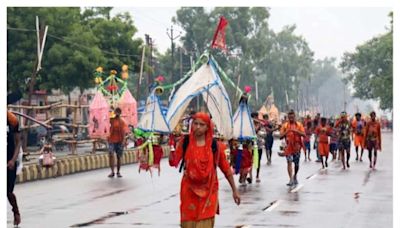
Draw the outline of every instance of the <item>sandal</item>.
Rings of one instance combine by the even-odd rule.
[[[120,178],[123,176],[119,173],[117,173],[117,177]]]
[[[107,176],[110,178],[114,177],[115,173],[111,173]]]
[[[252,177],[251,179],[250,177],[246,179],[249,184],[253,183],[252,182]]]

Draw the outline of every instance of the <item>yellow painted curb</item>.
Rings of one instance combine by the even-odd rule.
[[[23,166],[22,171],[17,177],[16,183],[21,183],[43,179],[53,178],[81,172],[86,171],[109,167],[109,156],[107,152],[103,154],[99,154],[79,155],[72,157],[68,156],[57,159],[54,166],[49,168],[41,167],[35,163],[28,164]],[[137,150],[125,150],[122,160],[122,165],[138,163]],[[163,157],[169,157],[169,146],[163,146]]]

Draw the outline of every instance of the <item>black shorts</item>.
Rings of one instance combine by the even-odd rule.
[[[350,150],[351,143],[350,140],[339,140],[338,143],[338,150]]]
[[[335,143],[330,143],[330,151],[332,152],[337,150],[337,144]]]
[[[310,152],[311,149],[310,142],[304,142],[304,145],[307,151],[308,149]]]
[[[287,155],[286,158],[288,162],[294,162],[296,166],[299,165],[300,157],[300,152],[297,152],[291,155]]]
[[[111,155],[114,151],[116,153],[117,157],[122,157],[123,153],[123,144],[121,143],[109,143],[109,152]]]

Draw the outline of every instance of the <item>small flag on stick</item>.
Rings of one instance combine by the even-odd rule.
[[[221,15],[218,26],[214,34],[213,39],[211,46],[213,48],[218,48],[222,50],[227,51],[225,37],[225,29],[228,24],[228,21],[222,16]]]

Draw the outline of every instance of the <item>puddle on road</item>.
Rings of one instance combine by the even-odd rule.
[[[96,196],[91,199],[98,199],[106,197],[111,196],[127,191],[129,189],[119,189],[121,190],[117,190],[112,192],[107,193],[97,196]]]
[[[252,224],[250,225],[237,225],[233,227],[236,228],[244,228],[261,227],[300,227],[296,225],[277,224]],[[230,226],[223,226],[226,227],[232,227]]]
[[[319,194],[317,195],[324,194],[325,194],[325,192],[321,192],[317,191],[313,192],[309,191],[302,191],[303,194],[311,194],[315,195]]]
[[[300,213],[297,211],[279,211],[282,215],[289,216],[296,215]]]
[[[264,199],[261,197],[253,196],[255,197],[251,197],[250,200],[255,200],[253,201],[258,202]]]
[[[319,175],[328,175],[328,169],[320,169],[318,172]]]
[[[291,192],[291,194],[289,194],[287,198],[289,202],[298,202],[300,199],[299,194],[296,190],[296,192]]]
[[[103,224],[105,220],[111,218],[123,215],[128,214],[128,211],[124,211],[122,212],[110,212],[110,214],[91,221],[89,222],[77,224],[70,226],[73,227],[82,227],[89,226],[95,224]]]
[[[107,193],[97,196],[95,196],[91,198],[88,200],[80,200],[75,202],[71,202],[67,204],[55,207],[54,209],[62,210],[63,209],[81,205],[82,203],[86,203],[94,201],[101,198],[105,198],[106,197],[115,195],[126,191],[130,190],[130,188],[125,188],[127,189],[121,189],[111,192]]]
[[[142,223],[138,222],[140,223],[132,223],[132,225],[136,225],[140,226],[145,225],[152,225],[149,223]]]
[[[366,175],[363,182],[363,186],[364,186],[368,183],[370,178],[373,171],[374,170],[369,170]]]
[[[133,213],[138,210],[158,204],[164,201],[166,201],[177,196],[179,194],[177,193],[176,193],[169,196],[168,196],[161,200],[158,200],[154,202],[125,211],[117,212],[111,212],[107,215],[103,216],[99,218],[88,222],[76,224],[71,226],[72,227],[83,227],[90,226],[96,224],[104,224],[105,222],[105,220],[119,216],[124,215],[126,215],[130,213]],[[107,195],[120,193],[117,191],[127,191],[125,190],[120,190],[110,193],[107,194]]]

